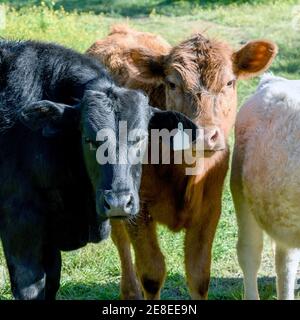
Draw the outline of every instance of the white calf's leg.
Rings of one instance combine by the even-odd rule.
[[[261,255],[263,247],[263,231],[258,225],[254,217],[248,210],[245,202],[236,203],[236,209],[238,225],[239,229],[238,234],[238,239],[237,250],[239,263],[242,269],[244,276],[244,299],[249,300],[258,300],[259,296],[257,284],[257,274],[260,266],[261,260]]]
[[[275,258],[276,262],[277,284],[277,291],[278,299],[283,300],[294,300],[294,287],[298,264],[300,257],[300,249],[292,249],[286,248],[276,243],[276,253]]]

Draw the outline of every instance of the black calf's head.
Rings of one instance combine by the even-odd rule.
[[[147,144],[148,129],[148,125],[151,114],[147,99],[142,93],[121,88],[115,87],[111,87],[101,92],[87,90],[82,101],[82,118],[81,122],[83,147],[87,170],[94,186],[96,193],[96,198],[97,208],[101,214],[105,214],[108,218],[115,218],[126,217],[137,214],[139,210],[139,198],[138,194],[141,178],[141,165],[143,153]]]
[[[95,190],[97,212],[100,218],[125,218],[136,215],[139,210],[139,197],[138,193],[141,180],[142,160],[146,150],[148,139],[148,128],[155,129],[167,128],[169,130],[176,129],[180,121],[184,128],[197,130],[196,125],[181,113],[170,111],[162,111],[150,107],[147,99],[141,92],[112,86],[100,91],[86,90],[80,104],[74,107],[45,100],[39,101],[23,108],[20,121],[33,130],[42,130],[42,134],[47,137],[58,134],[62,131],[78,127],[81,131],[83,152],[88,174]]]

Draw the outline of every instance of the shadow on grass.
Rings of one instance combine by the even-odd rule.
[[[210,282],[209,295],[209,299],[214,300],[238,300],[242,299],[243,295],[243,278],[234,278],[212,277]],[[187,287],[185,278],[178,274],[168,276],[168,277],[163,290],[162,291],[162,299],[190,299]],[[272,299],[276,296],[275,279],[274,277],[259,277],[258,282],[259,290],[261,299]]]
[[[56,299],[61,300],[116,300],[120,298],[119,285],[119,281],[112,281],[105,284],[93,283],[83,283],[79,282],[75,283],[73,281],[62,283]],[[243,286],[243,282],[242,278],[221,278],[212,277],[211,280],[209,292],[209,300],[238,300],[242,299]],[[161,294],[161,299],[166,300],[186,300],[190,299],[185,278],[179,274],[173,274],[168,276]],[[258,281],[260,295],[261,299],[266,300],[274,299],[276,297],[275,282],[275,277],[260,277]],[[6,292],[4,296],[0,294],[0,300],[7,300],[9,296],[9,292]]]
[[[95,283],[76,283],[68,282],[62,285],[57,298],[64,300],[74,299],[75,300],[112,300],[119,299],[119,283],[117,282],[112,282],[102,285]],[[243,282],[242,278],[218,278],[212,277],[209,292],[209,299],[214,300],[238,300],[242,299],[243,286]],[[185,300],[190,299],[187,288],[185,278],[178,274],[169,275],[162,291],[161,299],[166,300]],[[275,277],[262,277],[258,279],[259,289],[261,299],[273,299],[276,297],[275,282]]]
[[[92,283],[78,283],[68,282],[61,285],[60,289],[57,296],[57,299],[66,300],[114,300],[119,299],[119,282],[111,282],[106,284]]]
[[[243,278],[216,278],[212,277],[211,281],[209,293],[209,298],[215,300],[241,300],[243,297]],[[259,277],[258,280],[259,293],[262,300],[267,300],[274,299],[276,296],[275,277]]]
[[[193,9],[200,7],[209,7],[217,5],[220,6],[220,5],[224,6],[232,4],[242,4],[246,3],[251,4],[255,4],[264,2],[266,3],[272,0],[264,0],[260,1],[256,0],[187,0],[183,1],[175,0],[115,0],[108,1],[106,0],[91,0],[87,1],[81,0],[56,0],[55,3],[54,8],[64,7],[66,11],[71,11],[76,10],[80,12],[87,12],[92,11],[98,14],[102,13],[110,15],[116,15],[132,17],[148,16],[154,9],[157,13],[165,15],[177,15],[190,14]],[[1,1],[12,5],[17,8],[34,5],[38,5],[42,2],[39,0],[17,0],[5,1]],[[46,4],[52,5],[50,0],[45,0]]]

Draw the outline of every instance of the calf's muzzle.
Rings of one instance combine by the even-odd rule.
[[[226,147],[225,137],[222,131],[219,127],[214,126],[212,127],[205,127],[204,130],[204,150],[207,151],[217,151],[224,150]]]
[[[128,192],[115,192],[111,190],[106,190],[103,195],[104,199],[104,208],[106,216],[110,219],[117,218],[127,218],[132,215],[136,215],[136,211],[134,203],[134,197],[132,193]]]

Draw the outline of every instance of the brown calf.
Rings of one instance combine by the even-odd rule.
[[[98,41],[88,50],[88,54],[97,58],[108,67],[116,81],[127,87],[143,89],[148,95],[152,104],[163,109],[171,109],[183,112],[206,130],[208,145],[204,160],[204,171],[194,176],[186,176],[183,166],[173,165],[144,165],[141,189],[141,211],[136,225],[131,225],[121,221],[113,223],[112,237],[119,250],[122,268],[122,279],[121,283],[122,299],[142,298],[139,285],[141,284],[145,299],[158,299],[166,274],[164,258],[160,250],[156,233],[157,222],[163,224],[175,232],[185,229],[185,266],[189,290],[193,299],[206,299],[210,280],[211,250],[214,237],[221,210],[222,189],[228,167],[229,149],[222,141],[226,141],[235,120],[237,101],[236,80],[248,78],[259,74],[268,68],[277,52],[277,47],[273,42],[260,40],[250,42],[235,52],[226,43],[209,40],[199,33],[172,48],[162,39],[149,33],[136,32],[125,26],[116,26],[106,39]],[[137,281],[130,251],[131,243],[135,252],[137,274],[140,282]]]

